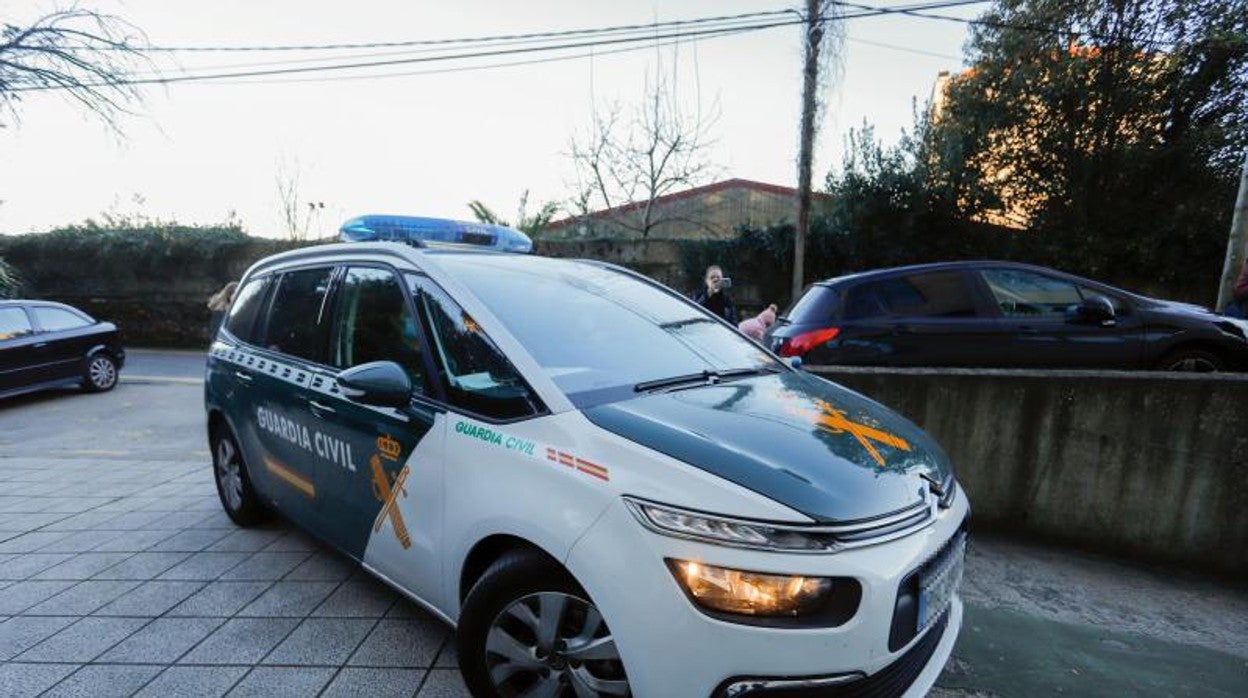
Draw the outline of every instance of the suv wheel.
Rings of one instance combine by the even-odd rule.
[[[249,527],[259,523],[266,518],[267,511],[252,486],[241,450],[227,427],[220,427],[213,431],[213,452],[214,478],[219,496],[225,511],[234,522],[240,526]]]
[[[1160,370],[1182,372],[1221,372],[1226,370],[1225,361],[1215,353],[1200,348],[1180,348],[1171,352],[1162,358],[1157,367]]]
[[[459,664],[471,694],[479,697],[502,698],[530,695],[578,697],[587,696],[629,696],[630,692],[624,666],[606,622],[586,592],[559,565],[545,555],[531,550],[519,550],[505,555],[487,570],[467,596],[458,626],[457,637]]]
[[[117,362],[106,353],[101,352],[89,357],[83,379],[83,384],[88,392],[104,392],[112,389],[116,385],[118,378]]]

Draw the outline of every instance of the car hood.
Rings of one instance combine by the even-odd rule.
[[[891,513],[923,501],[932,482],[948,484],[952,474],[948,460],[936,443],[914,424],[864,396],[807,373],[785,372],[647,395],[586,409],[584,413],[594,425],[755,491],[823,523],[857,521]]]

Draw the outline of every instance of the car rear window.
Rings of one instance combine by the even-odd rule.
[[[36,322],[44,332],[50,332],[85,327],[91,324],[89,320],[78,314],[62,308],[43,306],[34,306],[32,309]]]
[[[240,340],[246,342],[253,342],[253,329],[264,300],[272,277],[266,277],[251,279],[240,288],[230,309],[224,324],[225,329],[231,334]]]
[[[913,274],[866,282],[851,290],[847,303],[847,318],[852,319],[864,319],[883,315],[915,317],[974,317],[977,313],[974,297],[965,277],[960,271],[939,271]]]
[[[840,295],[834,290],[826,286],[814,285],[807,290],[792,307],[785,313],[785,317],[795,323],[821,323],[832,319],[839,310]]]
[[[19,307],[0,308],[0,341],[19,338],[33,333],[33,328],[24,310]]]

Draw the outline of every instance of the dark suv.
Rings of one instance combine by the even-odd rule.
[[[765,342],[780,355],[801,357],[805,363],[863,365],[1139,369],[1186,371],[1248,370],[1248,322],[1220,316],[1197,306],[1149,298],[1047,268],[1015,263],[982,261],[918,265],[843,276],[813,284],[768,333]]]

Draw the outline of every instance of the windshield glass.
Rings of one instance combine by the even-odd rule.
[[[623,398],[633,393],[635,384],[710,371],[720,372],[738,369],[779,369],[781,365],[751,342],[732,331],[696,305],[628,275],[589,264],[541,257],[447,254],[437,260],[491,309],[568,397],[580,407]]]

